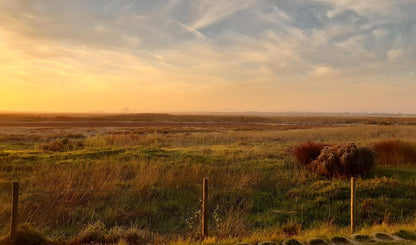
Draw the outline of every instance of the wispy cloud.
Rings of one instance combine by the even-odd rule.
[[[214,1],[206,0],[202,0],[194,3],[193,9],[197,14],[197,18],[195,22],[192,26],[195,29],[200,29],[209,26],[218,22],[241,10],[245,9],[251,6],[255,2],[251,0],[244,1],[234,0],[222,0]]]
[[[173,19],[171,19],[173,22],[179,25],[184,28],[185,31],[193,33],[196,37],[201,39],[205,39],[205,35],[204,34],[200,32],[196,29],[185,24]]]

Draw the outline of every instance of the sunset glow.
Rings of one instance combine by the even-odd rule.
[[[133,112],[236,111],[280,111],[416,113],[416,14],[416,2],[411,0],[381,0],[359,1],[352,0],[276,1],[210,1],[206,0],[192,1],[167,0],[163,1],[103,0],[86,1],[14,0],[0,2],[0,111],[91,112],[118,112],[127,107]]]

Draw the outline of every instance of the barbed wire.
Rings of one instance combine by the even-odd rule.
[[[19,194],[56,194],[75,193],[106,193],[119,192],[123,190],[124,189],[120,189],[102,190],[88,190],[70,189],[66,189],[68,190],[49,191],[19,191]],[[135,190],[133,189],[128,189],[131,190]]]

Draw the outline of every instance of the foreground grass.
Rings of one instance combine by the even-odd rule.
[[[201,242],[197,242],[189,240],[180,240],[170,243],[173,245],[195,245],[199,244],[226,245],[232,245],[241,242],[253,244],[263,241],[273,241],[281,243],[285,240],[296,239],[305,242],[309,239],[314,238],[319,238],[327,240],[335,236],[351,237],[351,233],[348,227],[341,228],[331,225],[325,224],[321,224],[306,230],[302,230],[297,234],[293,236],[289,236],[280,229],[268,229],[261,232],[258,232],[250,236],[239,238],[234,238],[223,240],[219,240],[215,237],[211,237]],[[376,232],[384,232],[390,234],[396,234],[402,231],[407,231],[405,233],[416,234],[416,224],[412,222],[405,224],[388,224],[384,223],[379,225],[375,225],[361,228],[355,234],[370,235]],[[390,243],[393,244],[414,244],[415,242],[410,239],[407,241]],[[384,242],[372,243],[370,244],[389,244]]]
[[[351,233],[348,227],[337,227],[330,224],[323,224],[315,226],[305,230],[298,230],[296,234],[288,234],[287,229],[277,228],[267,229],[245,236],[230,238],[220,238],[213,236],[202,239],[186,237],[188,238],[161,237],[151,233],[135,228],[126,229],[122,227],[114,227],[108,230],[103,223],[99,222],[87,227],[77,235],[69,239],[55,238],[48,238],[41,233],[25,225],[20,226],[17,237],[17,244],[66,244],[70,245],[87,244],[160,244],[183,245],[231,245],[239,243],[257,244],[264,241],[272,241],[280,244],[284,241],[294,239],[305,242],[311,239],[323,239],[327,241],[334,237],[350,237]],[[379,232],[395,235],[403,239],[402,241],[382,242],[372,242],[368,244],[414,244],[416,239],[416,225],[414,221],[403,224],[393,224],[383,223],[379,225],[368,226],[362,227],[354,234],[358,234],[370,237]],[[7,236],[0,239],[0,244],[9,244]]]

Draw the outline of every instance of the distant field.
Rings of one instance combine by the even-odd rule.
[[[392,116],[388,117],[374,116],[262,116],[240,115],[182,115],[155,113],[129,114],[41,114],[6,113],[5,113],[0,114],[0,122],[5,123],[14,122],[12,123],[33,122],[112,122],[116,121],[121,122],[197,122],[211,122],[242,123],[246,122],[251,123],[278,123],[301,124],[384,124],[393,124],[416,125],[416,117],[408,117]]]
[[[299,143],[310,141],[325,143],[355,143],[360,146],[372,147],[377,142],[392,139],[400,139],[412,144],[416,143],[416,118],[394,117],[287,117],[207,116],[155,114],[116,115],[43,115],[3,114],[0,118],[0,181],[18,180],[21,186],[19,222],[25,223],[54,239],[67,239],[79,235],[88,225],[95,224],[102,233],[114,231],[114,227],[132,228],[149,233],[153,240],[174,241],[179,237],[198,238],[202,178],[208,177],[210,185],[210,224],[211,234],[219,239],[255,236],[259,233],[285,237],[288,227],[294,227],[294,236],[323,225],[344,229],[349,223],[349,181],[340,179],[333,180],[317,176],[297,166],[290,150]],[[359,226],[364,227],[382,223],[394,223],[407,224],[414,222],[416,211],[416,163],[402,161],[379,164],[367,179],[360,179],[358,183],[359,205]],[[3,235],[7,233],[10,208],[9,183],[0,183],[0,229]]]

